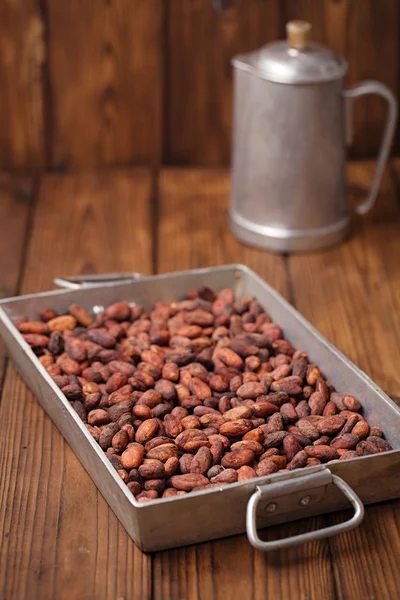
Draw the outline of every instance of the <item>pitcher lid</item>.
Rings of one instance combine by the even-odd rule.
[[[236,56],[232,59],[232,63],[235,67],[246,70],[261,78],[274,82],[289,84],[305,84],[325,82],[343,77],[347,70],[347,63],[344,58],[338,55],[323,45],[308,41],[311,30],[311,25],[304,21],[289,21],[286,26],[287,39],[268,44],[251,53]]]

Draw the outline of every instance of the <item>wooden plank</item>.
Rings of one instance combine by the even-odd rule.
[[[232,105],[232,72],[230,61],[233,55],[251,50],[280,37],[280,21],[279,0],[234,0],[228,9],[219,13],[214,10],[212,0],[169,0],[168,4],[168,78],[165,151],[164,162],[178,164],[192,164],[213,165],[226,164],[230,161]]]
[[[11,176],[0,172],[0,282],[0,297],[8,297],[16,294],[23,264],[24,240],[28,232],[29,217],[33,203],[34,186],[32,177]],[[0,394],[3,380],[5,362],[5,349],[0,338]]]
[[[163,4],[162,0],[125,0],[83,3],[78,0],[48,0],[49,41],[49,66],[52,103],[51,165],[57,168],[92,167],[105,165],[142,164],[156,163],[160,155],[162,140],[163,70]]]
[[[44,150],[43,99],[42,88],[42,66],[45,59],[45,51],[43,35],[43,23],[38,2],[31,0],[20,2],[4,0],[0,4],[0,79],[1,83],[0,106],[0,168],[31,167],[42,167],[45,161]]]
[[[312,39],[327,45],[333,50],[346,58],[349,64],[349,69],[346,81],[348,86],[353,86],[365,79],[377,79],[387,85],[396,93],[399,85],[399,32],[400,6],[397,0],[364,0],[360,2],[352,0],[341,0],[337,1],[323,0],[316,2],[312,0],[285,0],[285,19],[301,18],[309,21],[313,24]],[[386,113],[386,102],[375,96],[368,96],[357,101],[354,108],[354,142],[351,148],[351,154],[358,157],[375,156],[379,149]],[[397,141],[396,150],[399,146]]]
[[[0,595],[9,598],[51,599],[90,598],[114,600],[121,597],[145,600],[150,598],[150,558],[139,551],[127,535],[66,443],[12,368],[7,371],[0,414]],[[54,275],[76,273],[140,270],[147,273],[151,271],[150,195],[153,183],[147,170],[121,170],[110,173],[62,176],[46,174],[41,188],[33,224],[22,287],[22,293],[50,289]]]
[[[267,555],[253,550],[245,535],[178,550],[157,553],[153,560],[153,596],[155,600],[168,600],[178,598],[225,600],[240,598],[244,600],[271,598],[322,598],[331,599],[335,598],[327,541],[321,541],[307,546]],[[209,266],[226,263],[243,262],[256,271],[286,297],[289,293],[286,266],[286,260],[280,256],[245,247],[235,240],[227,228],[226,211],[229,194],[229,176],[226,170],[197,169],[193,170],[167,169],[162,172],[160,178],[159,224],[157,246],[158,250],[157,265],[159,271]],[[323,518],[315,518],[302,523],[295,523],[268,530],[268,538],[296,534],[307,529],[322,526]]]
[[[399,377],[397,360],[400,350],[399,336],[400,326],[400,268],[398,260],[400,249],[400,216],[393,179],[386,173],[379,198],[373,212],[364,218],[357,217],[352,238],[338,247],[312,254],[289,257],[289,267],[295,305],[312,323],[389,394],[398,395]],[[400,588],[400,575],[395,563],[400,547],[400,526],[396,515],[400,508],[400,500],[368,508],[365,521],[360,528],[329,540],[339,598],[395,598]],[[370,163],[355,163],[349,167],[349,178],[353,193],[353,203],[366,193],[371,182],[374,164]],[[348,515],[338,514],[328,517],[329,525],[341,521]]]

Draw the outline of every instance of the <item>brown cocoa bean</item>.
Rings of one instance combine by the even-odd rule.
[[[107,410],[110,420],[115,422],[119,420],[119,419],[124,413],[128,413],[132,410],[133,404],[133,400],[129,398],[125,399],[127,400],[123,400],[114,405],[109,407]]]
[[[285,437],[289,435],[288,432],[284,431],[275,431],[275,432],[267,434],[264,439],[263,444],[264,448],[278,447],[282,444]]]
[[[122,427],[120,428],[127,433],[128,437],[128,442],[132,442],[135,441],[135,432],[134,428],[131,423],[123,423],[118,422],[118,425]]]
[[[320,433],[316,426],[309,422],[309,421],[305,419],[301,419],[297,421],[297,426],[301,434],[302,434],[307,437],[312,441],[316,440],[320,437]]]
[[[156,499],[158,498],[158,494],[156,490],[151,490],[147,491],[143,491],[136,496],[136,500],[139,502],[145,502]]]
[[[173,383],[167,379],[159,379],[155,384],[155,389],[161,396],[163,400],[169,401],[173,401],[176,399],[177,395],[176,389]]]
[[[167,498],[172,497],[177,495],[177,490],[176,490],[173,488],[169,488],[165,489],[162,495],[162,498]]]
[[[105,410],[101,409],[97,409],[90,411],[88,414],[88,423],[93,426],[98,426],[103,425],[109,422],[110,419],[108,414]]]
[[[179,381],[179,368],[177,364],[172,362],[168,362],[163,365],[162,370],[162,378],[166,380],[168,380],[174,383],[175,383]]]
[[[238,469],[245,465],[249,465],[253,464],[254,460],[254,454],[251,450],[243,448],[226,453],[223,457],[221,463],[224,468],[231,468]]]
[[[360,440],[358,437],[350,433],[346,433],[336,436],[331,442],[331,447],[338,449],[342,449],[351,450],[355,448]]]
[[[184,408],[179,406],[176,406],[172,409],[171,414],[174,416],[179,420],[181,420],[185,417],[188,416],[188,410]]]
[[[330,437],[326,436],[321,436],[320,438],[316,439],[313,443],[314,446],[319,445],[329,445],[330,443]],[[310,443],[309,445],[311,445]]]
[[[116,433],[113,437],[111,442],[112,446],[117,453],[120,453],[124,451],[126,447],[130,440],[127,431],[121,429],[121,430]]]
[[[377,426],[372,426],[370,430],[370,435],[372,436],[379,437],[383,437],[383,434],[381,429]]]
[[[353,415],[346,419],[343,427],[340,431],[339,433],[352,433],[352,431],[354,427],[359,421],[359,419],[357,415]]]
[[[367,439],[368,442],[371,442],[377,446],[380,451],[384,452],[389,451],[393,449],[389,443],[384,440],[379,436],[370,435]]]
[[[165,466],[161,461],[157,460],[153,460],[149,463],[145,464],[141,464],[138,469],[141,477],[146,480],[151,480],[163,478],[165,475]]]
[[[142,405],[135,405],[132,410],[133,415],[138,419],[143,420],[149,419],[153,417],[153,413],[151,408],[144,404],[140,404]]]
[[[269,460],[265,460],[257,464],[256,471],[257,476],[264,476],[272,474],[278,471],[278,468],[275,463],[274,463]]]
[[[310,458],[317,458],[321,462],[327,462],[339,458],[339,455],[336,448],[329,446],[319,445],[317,446],[306,446],[304,449]]]
[[[177,436],[175,440],[176,446],[185,452],[189,452],[194,453],[202,446],[209,446],[210,444],[205,434],[201,430],[193,429],[189,429],[184,431]]]
[[[267,418],[279,411],[279,408],[274,404],[270,402],[266,401],[266,402],[262,401],[258,401],[253,404],[252,409],[253,415],[258,418]],[[297,414],[296,417],[297,419]]]
[[[203,485],[208,485],[209,481],[204,475],[196,473],[188,473],[181,475],[175,475],[170,478],[169,482],[171,486],[178,490],[186,491],[186,492],[190,491],[195,487]]]
[[[28,335],[48,335],[50,332],[49,326],[44,323],[39,322],[41,321],[26,321],[16,325],[19,332]],[[35,343],[31,346],[36,345]]]
[[[104,451],[108,449],[112,445],[112,441],[114,437],[120,430],[118,423],[111,423],[103,427],[99,440],[99,444]],[[114,450],[117,451],[115,447],[113,446]]]
[[[237,389],[236,393],[239,398],[246,399],[251,399],[255,400],[259,396],[263,395],[265,392],[265,388],[263,384],[256,382],[249,382],[242,385]]]
[[[141,424],[136,432],[135,438],[138,443],[144,444],[152,438],[156,436],[158,429],[158,421],[154,418],[148,419]]]
[[[87,359],[87,352],[85,347],[82,341],[78,338],[72,338],[65,339],[65,350],[69,358],[78,362],[81,362]]]
[[[63,332],[69,330],[73,330],[76,326],[76,319],[71,315],[63,315],[54,318],[48,321],[47,324],[48,329],[51,332],[56,331]]]
[[[321,373],[317,365],[311,364],[307,369],[306,379],[309,386],[315,386],[317,382],[321,377]]]
[[[298,468],[302,468],[306,466],[308,458],[308,454],[305,450],[301,450],[295,455],[291,461],[287,466],[288,470],[293,470]]]
[[[322,415],[323,412],[326,406],[326,401],[322,393],[318,392],[314,392],[310,397],[308,403],[309,401],[310,412],[311,410],[311,415]]]
[[[321,435],[326,435],[330,436],[335,434],[339,432],[343,427],[345,423],[345,419],[340,415],[333,415],[328,417],[324,417],[317,423],[316,427]]]
[[[132,469],[139,467],[144,457],[145,450],[142,444],[137,443],[133,442],[135,443],[130,444],[128,448],[122,453],[121,458],[121,462],[124,468],[129,471]]]
[[[229,437],[235,437],[242,436],[248,432],[252,429],[252,422],[248,419],[239,419],[237,420],[225,422],[220,426],[219,430],[222,435]]]
[[[190,469],[190,473],[197,473],[205,475],[211,466],[213,462],[213,457],[211,452],[208,447],[203,446],[198,449],[191,462]]]
[[[353,450],[343,452],[340,456],[340,460],[348,460],[354,458],[358,458],[358,456],[359,456],[357,452]]]
[[[217,355],[218,359],[227,366],[234,369],[241,370],[243,367],[243,359],[234,351],[227,347],[219,348]]]
[[[92,324],[93,320],[87,310],[83,307],[77,304],[71,304],[69,308],[69,312],[72,317],[74,317],[79,324],[85,327],[87,327]]]
[[[336,392],[333,392],[330,397],[330,401],[334,403],[339,411],[342,411],[346,409],[346,407],[344,404],[343,399],[344,401],[344,397],[343,395]]]
[[[292,434],[288,434],[283,440],[283,449],[286,456],[289,462],[291,462],[296,454],[302,450],[302,446],[296,438]]]
[[[258,427],[254,429],[245,434],[242,439],[245,441],[246,440],[253,440],[257,442],[262,443],[264,440],[265,435],[263,429],[262,431],[261,427]]]
[[[298,418],[297,413],[294,406],[289,402],[290,403],[284,403],[280,408],[280,412],[287,417],[288,421],[296,421]]]
[[[239,481],[243,481],[255,478],[257,475],[255,469],[247,465],[245,465],[241,467],[237,470],[238,476],[237,480]]]
[[[183,427],[181,422],[177,418],[170,414],[166,414],[164,418],[164,424],[167,436],[175,438],[183,431]]]
[[[179,466],[179,460],[177,457],[173,456],[166,460],[164,464],[165,477],[168,478],[175,474]]]
[[[322,415],[325,417],[329,417],[334,415],[337,414],[338,410],[338,409],[335,403],[331,401],[328,401],[323,411]]]
[[[252,451],[256,456],[261,454],[264,450],[262,445],[258,442],[254,440],[243,440],[236,442],[231,445],[231,450],[233,451],[237,450],[246,449]]]
[[[146,391],[145,391],[140,398],[137,404],[144,404],[148,406],[149,408],[153,408],[158,404],[162,403],[162,398],[161,394],[154,389],[150,389]]]
[[[116,343],[116,338],[110,334],[106,330],[98,329],[89,329],[87,333],[89,340],[97,344],[102,347],[107,349],[111,349],[115,347]]]
[[[224,421],[235,421],[239,419],[249,419],[252,415],[252,409],[245,405],[241,405],[226,411],[223,416]]]
[[[345,395],[343,398],[343,403],[346,409],[355,412],[359,411],[361,409],[361,405],[360,403],[354,396],[350,395]]]
[[[285,469],[287,465],[287,460],[286,456],[277,454],[273,455],[268,456],[270,457],[266,457],[262,460],[267,460],[274,463],[277,466],[278,470],[283,469]]]
[[[301,418],[309,415],[310,413],[310,409],[307,401],[306,400],[302,400],[296,405],[295,409],[297,414],[298,419],[302,419]]]
[[[229,469],[224,469],[222,472],[215,476],[211,478],[211,483],[223,484],[227,484],[236,482],[238,479],[238,471],[234,469],[228,468]]]
[[[372,442],[368,441],[364,440],[366,441],[361,441],[357,444],[356,449],[358,455],[363,456],[369,455],[372,454],[376,454],[380,452],[380,449]]]

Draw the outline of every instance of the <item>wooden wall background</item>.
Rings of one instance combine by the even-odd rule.
[[[285,22],[292,17],[312,21],[314,39],[326,43],[349,60],[348,85],[365,78],[377,78],[399,92],[400,61],[399,47],[400,4],[399,0],[0,0],[0,168],[44,168],[62,170],[110,165],[159,163],[216,165],[228,163],[230,150],[231,106],[232,81],[230,59],[236,53],[250,50],[284,35]],[[358,102],[356,112],[356,134],[352,156],[372,156],[378,148],[384,116],[384,106],[379,99],[369,98]],[[399,137],[394,149],[400,151]],[[218,12],[218,5],[227,7]]]

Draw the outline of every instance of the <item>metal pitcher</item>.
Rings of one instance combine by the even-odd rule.
[[[391,90],[379,81],[365,81],[348,90],[344,90],[344,76],[347,70],[347,62],[324,46],[308,41],[311,24],[301,21],[292,21],[287,24],[287,40],[271,43],[252,53],[234,57],[234,107],[232,189],[229,216],[230,226],[234,234],[245,243],[279,252],[303,251],[325,247],[343,239],[348,234],[350,217],[346,193],[346,178],[345,174],[346,146],[352,139],[352,102],[361,95],[376,94],[383,97],[388,103],[388,114],[372,186],[366,199],[355,208],[358,214],[365,214],[373,205],[377,196],[384,168],[387,161],[397,119],[397,101]]]

